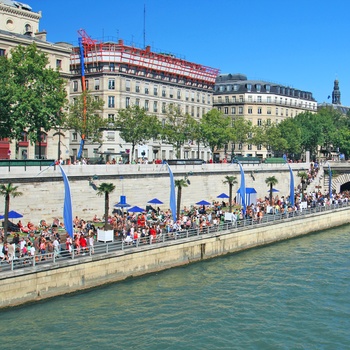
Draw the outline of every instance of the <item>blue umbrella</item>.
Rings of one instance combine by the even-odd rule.
[[[119,208],[129,207],[132,206],[126,203],[122,203],[118,202],[120,203],[115,204],[114,207]]]
[[[156,198],[155,198],[151,200],[146,203],[155,204],[163,204],[163,202]]]
[[[10,212],[9,210],[8,217],[9,219],[13,219],[22,218],[23,216],[23,215],[15,211],[11,210]],[[0,215],[0,219],[4,219],[5,216],[4,215]]]
[[[211,203],[204,200],[200,200],[202,201],[195,203],[198,205],[210,205]]]
[[[221,194],[216,197],[219,198],[229,198],[229,196],[227,194],[223,193],[221,193]]]
[[[129,207],[128,212],[134,212],[132,213],[141,212],[145,212],[146,210],[141,208],[137,206],[134,206],[130,208]]]
[[[272,192],[278,192],[280,191],[274,188],[272,188]],[[270,192],[270,190],[267,191]]]

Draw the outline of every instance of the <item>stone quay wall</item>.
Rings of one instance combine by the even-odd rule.
[[[155,197],[165,203],[159,206],[163,211],[169,208],[170,190],[170,182],[168,170],[164,165],[149,164],[135,165],[77,165],[63,166],[70,182],[73,211],[73,215],[86,220],[91,220],[95,214],[102,219],[104,212],[104,196],[97,196],[94,187],[104,182],[113,183],[116,187],[115,191],[110,195],[110,213],[112,211],[114,204],[118,203],[121,195],[126,195],[127,203],[132,206],[136,205],[145,208],[148,201]],[[10,199],[10,210],[15,210],[23,215],[22,221],[26,224],[29,220],[36,225],[44,218],[50,224],[56,217],[62,220],[64,199],[64,187],[60,168],[51,166],[47,168],[31,167],[24,168],[22,167],[0,168],[0,183],[12,182],[24,195]],[[238,164],[205,164],[199,165],[171,166],[175,179],[181,179],[187,175],[191,184],[182,189],[181,207],[193,205],[200,200],[213,201],[222,201],[216,197],[221,193],[228,193],[228,184],[224,184],[225,176],[236,176],[238,182],[233,188],[233,196],[234,198],[240,185],[240,172]],[[286,164],[243,164],[246,187],[254,188],[257,192],[257,198],[268,196],[268,187],[265,182],[266,177],[275,176],[278,181],[276,188],[280,191],[274,195],[289,196],[290,173]],[[295,179],[295,187],[300,181],[296,172],[309,169],[309,163],[301,163],[299,164],[291,164]],[[4,201],[0,201],[0,214],[4,213]]]
[[[287,219],[274,224],[261,224],[252,228],[246,227],[239,232],[223,231],[185,239],[172,241],[166,245],[160,244],[149,245],[103,255],[90,256],[75,260],[64,261],[7,272],[3,272],[0,276],[0,308],[9,307],[86,289],[100,286],[104,284],[120,281],[130,277],[138,276],[219,256],[269,244],[314,232],[350,223],[350,207]]]

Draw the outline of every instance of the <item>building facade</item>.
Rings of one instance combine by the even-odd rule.
[[[4,0],[0,0],[0,56],[10,55],[12,49],[19,45],[26,46],[35,43],[39,49],[47,54],[49,61],[49,67],[54,69],[58,68],[62,76],[67,79],[67,94],[68,90],[70,73],[70,55],[72,46],[65,43],[58,43],[54,44],[46,41],[46,31],[39,31],[39,24],[41,16],[41,12],[33,12],[30,6],[16,1]],[[14,159],[38,158],[39,154],[44,158],[53,159],[57,159],[60,150],[63,157],[69,156],[69,138],[63,132],[53,131],[46,133],[42,132],[42,143],[33,145],[28,141],[24,129],[22,140],[7,140],[5,139],[0,140],[0,159],[5,159],[9,158]],[[38,151],[41,146],[41,152]]]
[[[179,108],[183,114],[188,114],[195,118],[199,119],[212,108],[212,98],[214,85],[218,70],[181,59],[169,54],[153,52],[149,46],[143,49],[125,44],[123,40],[104,42],[96,42],[82,33],[85,67],[85,86],[95,97],[104,100],[103,118],[107,118],[112,127],[119,110],[134,105],[144,108],[147,113],[157,116],[160,120],[164,120],[168,108],[171,104]],[[126,144],[124,140],[120,138],[118,130],[109,129],[103,132],[103,145],[85,143],[83,155],[88,158],[92,158],[99,154],[105,154],[107,159],[123,157],[124,161],[136,160],[142,156],[151,161],[155,159],[171,159],[175,156],[172,146],[165,144],[158,140],[149,140],[146,145],[138,145],[135,154],[131,154],[131,145]],[[71,63],[71,72],[70,97],[72,101],[83,91],[81,76],[81,53],[78,47],[72,50]],[[203,146],[190,142],[181,149],[181,158],[201,158],[206,160],[210,158],[210,150]],[[72,157],[76,159],[80,144],[80,139],[78,134],[72,131],[70,141]]]
[[[253,126],[261,126],[265,123],[278,123],[287,118],[294,117],[300,113],[309,111],[317,113],[317,103],[311,92],[299,90],[291,87],[265,81],[255,80],[249,80],[244,74],[224,74],[218,76],[216,80],[213,96],[213,107],[217,109],[229,118],[243,117],[251,122]],[[261,158],[272,157],[273,155],[270,149],[266,149],[260,145],[256,146],[249,144],[229,145],[228,153],[245,156],[252,156]]]

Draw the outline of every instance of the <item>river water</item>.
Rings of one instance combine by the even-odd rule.
[[[337,228],[264,247],[205,261],[94,289],[86,292],[63,296],[41,302],[0,311],[0,349],[209,349],[350,349],[350,225]]]

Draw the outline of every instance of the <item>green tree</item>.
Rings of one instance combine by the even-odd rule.
[[[231,140],[231,119],[224,116],[221,112],[216,109],[212,109],[202,117],[201,122],[202,131],[205,145],[210,147],[212,154],[217,150],[221,149]]]
[[[181,110],[175,105],[171,104],[168,108],[167,114],[162,127],[161,134],[162,139],[167,143],[173,146],[175,150],[176,159],[181,157],[181,148],[187,140],[188,141],[191,137],[191,130],[193,123],[190,116],[182,114]]]
[[[10,56],[6,58],[7,62],[1,70],[7,68],[6,79],[11,79],[9,83],[2,86],[2,97],[0,100],[1,105],[0,110],[2,111],[1,120],[5,118],[9,118],[6,124],[0,128],[1,136],[10,138],[21,139],[23,131],[26,131],[31,142],[39,142],[40,144],[42,132],[47,132],[53,128],[62,125],[65,117],[64,110],[67,104],[66,93],[66,81],[60,77],[59,72],[47,67],[49,63],[47,55],[39,50],[35,43],[25,47],[20,45],[13,49]],[[2,63],[6,62],[2,59]],[[11,128],[7,127],[11,124]]]
[[[229,186],[229,211],[232,212],[232,193],[233,185],[238,184],[236,176],[231,176],[227,175],[226,177],[225,175],[225,180],[223,182],[224,184],[228,184]]]
[[[2,184],[0,186],[0,194],[5,197],[5,203],[4,224],[4,242],[7,242],[8,221],[8,217],[10,205],[10,197],[18,197],[22,195],[23,193],[19,191],[18,190],[18,186],[13,186],[12,183],[6,184],[8,185]]]
[[[278,181],[275,176],[270,176],[272,177],[269,177],[265,179],[265,183],[269,186],[269,196],[270,206],[272,203],[272,198],[273,190],[272,192],[273,186],[275,186],[278,182]]]
[[[132,150],[131,154],[134,155],[135,146],[139,144],[144,144],[148,140],[152,138],[157,138],[159,134],[161,126],[159,121],[156,116],[148,115],[147,114],[144,108],[140,108],[139,106],[132,106],[118,111],[118,116],[116,117],[115,124],[120,133],[121,138],[126,142],[132,144]]]
[[[13,99],[14,89],[13,80],[11,79],[10,68],[10,63],[8,59],[4,56],[0,56],[0,83],[1,87],[0,92],[0,137],[4,138],[13,136],[12,124],[11,119],[11,110],[9,107],[13,102],[12,97]]]
[[[177,194],[177,211],[176,215],[178,219],[180,215],[181,201],[182,193],[182,189],[183,187],[187,187],[188,185],[186,181],[187,180],[182,179],[179,179],[175,180],[175,185],[177,188],[178,189]]]
[[[300,159],[300,155],[302,150],[302,142],[301,133],[302,133],[301,129],[295,121],[294,118],[288,118],[277,124],[277,127],[280,131],[280,135],[283,135],[284,141],[285,139],[287,143],[285,151],[287,152],[290,158],[296,159]]]
[[[67,129],[73,130],[82,137],[84,134],[85,139],[95,143],[102,143],[103,130],[108,128],[108,121],[99,114],[103,110],[104,101],[101,99],[95,99],[88,91],[84,91],[81,95],[79,95],[75,101],[69,105],[69,112],[67,118],[66,118],[64,127]]]
[[[115,189],[115,185],[111,183],[101,183],[97,188],[97,190],[96,194],[100,196],[104,195],[104,202],[105,200],[104,207],[105,205],[104,216],[105,221],[104,224],[105,230],[107,229],[108,225],[109,202],[109,196]]]

